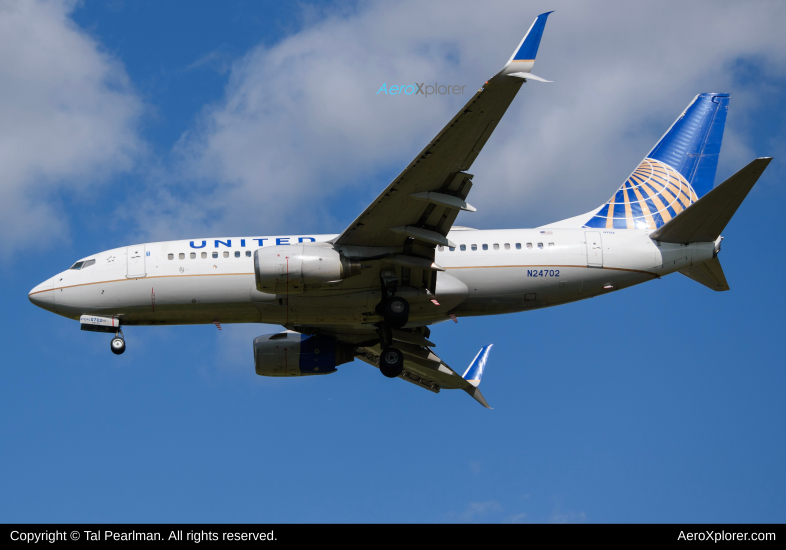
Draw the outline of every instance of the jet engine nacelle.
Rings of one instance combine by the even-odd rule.
[[[317,288],[326,283],[337,282],[360,273],[361,267],[359,262],[349,260],[331,247],[299,245],[286,245],[261,248],[255,251],[254,256],[256,287],[258,291],[274,294],[298,293]]]
[[[354,346],[342,344],[329,337],[323,336],[311,336],[289,331],[270,335],[263,335],[254,339],[254,354],[256,374],[264,376],[298,376],[327,374],[336,372],[336,366],[354,360]]]

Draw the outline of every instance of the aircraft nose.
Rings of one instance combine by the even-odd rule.
[[[31,303],[48,311],[55,312],[54,294],[53,290],[54,278],[51,278],[33,288],[29,293],[28,297]]]

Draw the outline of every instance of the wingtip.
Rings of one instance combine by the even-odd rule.
[[[472,397],[479,403],[486,408],[491,410],[492,409],[489,405],[480,391],[478,387],[472,387],[470,388],[464,388],[465,392]]]
[[[541,40],[548,17],[554,11],[549,11],[538,15],[501,72],[505,74],[516,72],[530,72],[533,65],[539,49]]]

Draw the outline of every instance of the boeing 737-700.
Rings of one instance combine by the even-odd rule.
[[[718,258],[724,228],[771,160],[759,157],[715,188],[714,181],[730,97],[724,93],[699,93],[608,201],[583,215],[533,229],[477,230],[453,225],[459,212],[476,210],[466,200],[474,182],[469,170],[524,82],[545,80],[531,73],[549,13],[538,16],[503,69],[484,84],[446,126],[340,235],[216,237],[130,245],[90,255],[32,289],[28,298],[39,307],[80,322],[82,330],[114,333],[110,348],[116,355],[124,352],[123,326],[228,323],[269,323],[282,325],[286,331],[253,339],[255,373],[265,376],[323,375],[356,358],[379,368],[383,375],[404,380],[431,391],[460,388],[488,407],[478,388],[491,346],[483,347],[462,376],[434,354],[429,325],[462,317],[522,312],[595,297],[678,272],[718,292],[729,289]]]

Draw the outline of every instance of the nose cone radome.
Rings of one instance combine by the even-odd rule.
[[[33,304],[45,310],[55,312],[54,293],[53,288],[54,278],[52,278],[34,287],[29,293],[28,298]]]

